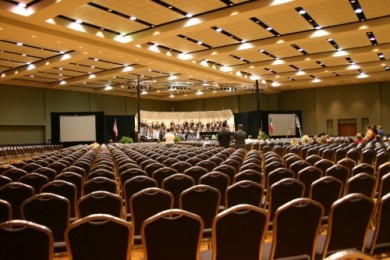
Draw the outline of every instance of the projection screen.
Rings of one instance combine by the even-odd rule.
[[[60,142],[91,142],[96,140],[96,119],[95,115],[75,115],[71,116],[65,115],[60,115]]]
[[[269,135],[272,136],[283,136],[285,137],[290,136],[295,136],[296,134],[296,130],[297,124],[296,120],[299,120],[296,114],[268,114],[269,131]]]

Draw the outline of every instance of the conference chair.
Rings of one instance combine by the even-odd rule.
[[[187,189],[182,192],[180,196],[179,205],[180,209],[188,211],[198,215],[202,218],[203,222],[203,238],[210,238],[212,233],[212,224],[215,216],[217,215],[219,208],[221,196],[219,190],[213,187],[206,185],[198,184]]]
[[[370,198],[374,198],[375,193],[377,184],[376,177],[367,173],[360,173],[351,177],[347,180],[346,185],[345,194],[358,193],[364,194],[365,195]]]
[[[311,155],[307,157],[306,158],[305,160],[310,164],[313,166],[314,166],[316,162],[320,161],[323,158],[317,155]]]
[[[283,179],[288,178],[295,178],[295,174],[289,169],[282,167],[274,170],[267,175],[266,187],[266,191],[268,192],[273,184]]]
[[[375,155],[375,151],[373,149],[369,148],[366,148],[362,150],[361,154],[361,161],[362,163],[366,163],[370,165],[372,165],[374,161]]]
[[[336,148],[335,159],[334,161],[338,163],[339,163],[339,161],[345,158],[346,158],[347,154],[347,150],[345,148],[341,147],[337,149]]]
[[[369,164],[363,162],[356,165],[356,166],[352,168],[351,175],[352,176],[356,175],[360,173],[366,173],[371,175],[374,176],[375,170],[373,166]]]
[[[187,169],[193,166],[189,163],[184,161],[180,161],[178,162],[177,162],[171,165],[171,168],[176,170],[178,173],[182,173]]]
[[[226,159],[221,165],[229,165],[233,167],[236,171],[237,173],[240,169],[241,165],[240,161],[237,160],[233,158],[230,157]]]
[[[19,182],[26,184],[32,187],[33,187],[35,195],[39,193],[42,186],[49,182],[49,179],[45,176],[38,173],[30,173],[24,176],[19,179]]]
[[[61,162],[56,161],[52,163],[47,166],[47,167],[52,169],[56,171],[56,174],[60,174],[63,170],[64,169],[69,166]]]
[[[254,182],[247,180],[237,182],[229,186],[226,191],[226,199],[225,208],[229,208],[236,205],[242,204],[246,204],[253,205],[257,207],[261,207],[262,200],[264,193],[264,189],[261,185]]]
[[[72,172],[80,175],[85,182],[86,179],[86,175],[87,175],[86,171],[82,168],[74,165],[70,165],[72,166],[67,167],[62,171],[65,172]]]
[[[313,165],[318,168],[322,171],[324,175],[326,174],[326,170],[335,164],[334,162],[327,159],[322,159],[320,160]]]
[[[11,182],[13,182],[11,181],[13,180],[8,177],[1,175],[0,176],[0,188],[5,185]]]
[[[25,200],[21,206],[21,210],[22,218],[29,221],[48,227],[51,231],[53,235],[54,241],[54,252],[63,252],[66,250],[65,243],[65,236],[64,238],[65,231],[68,226],[70,222],[70,204],[69,200],[62,196],[57,195],[52,193],[40,193],[30,198]]]
[[[268,224],[268,215],[265,210],[252,205],[242,204],[227,209],[217,215],[213,223],[212,230],[212,249],[201,253],[201,259],[225,260],[248,259],[261,259],[264,241]]]
[[[343,183],[338,179],[334,177],[330,176],[324,176],[317,180],[312,183],[310,189],[310,194],[309,198],[318,202],[324,207],[324,222],[327,222],[328,217],[330,209],[333,203],[337,200],[342,196],[342,191]]]
[[[39,168],[32,173],[37,173],[43,175],[48,178],[48,180],[49,182],[54,180],[54,179],[57,174],[55,170],[47,167],[43,167]]]
[[[330,167],[325,171],[325,175],[328,176],[332,176],[338,179],[342,182],[343,186],[342,187],[342,195],[344,192],[345,186],[348,179],[350,178],[351,174],[350,170],[346,167],[342,165],[338,164],[336,164]]]
[[[76,173],[72,172],[62,172],[55,177],[55,180],[61,180],[74,184],[76,188],[76,202],[83,194],[84,184],[84,180],[82,176]]]
[[[13,260],[29,259],[30,260],[52,260],[54,256],[53,243],[53,236],[51,231],[47,227],[32,222],[21,220],[12,220],[0,224],[0,259]]]
[[[174,200],[173,208],[179,208],[179,206],[180,196],[183,191],[193,186],[194,185],[194,181],[192,177],[181,173],[177,173],[170,176],[164,179],[162,183],[162,189],[166,190],[172,193]]]
[[[290,201],[294,199],[303,197],[304,193],[304,188],[305,188],[304,184],[296,179],[290,178],[285,178],[273,184],[270,188],[268,192],[268,206],[269,218],[270,222],[273,222],[276,210],[281,206]]]
[[[257,171],[252,169],[249,169],[241,171],[234,176],[234,181],[233,183],[241,181],[246,180],[252,181],[258,184],[262,184],[263,177],[262,173],[260,173]]]
[[[12,218],[15,219],[21,219],[21,206],[24,201],[29,198],[33,196],[34,196],[34,189],[30,186],[23,183],[17,182],[12,182],[7,184],[0,188],[0,199],[7,201],[11,206],[12,210]]]
[[[357,148],[354,147],[350,148],[347,152],[346,157],[351,159],[355,161],[356,164],[358,164],[360,157],[360,152]]]
[[[378,203],[375,225],[375,229],[369,229],[368,234],[368,240],[366,246],[366,252],[370,253],[370,255],[379,255],[384,253],[388,254],[390,251],[390,221],[389,223],[390,215],[390,193],[387,194],[380,198],[377,203]]]
[[[298,161],[301,161],[302,160],[299,156],[294,153],[289,153],[291,155],[283,158],[284,163],[287,168],[291,168],[289,167],[294,163]],[[292,155],[291,154],[295,155],[293,156],[291,156]]]
[[[144,171],[146,172],[148,177],[152,177],[152,176],[154,172],[155,171],[161,168],[166,167],[165,165],[159,162],[157,163],[153,163],[145,167]]]
[[[48,183],[43,186],[42,187],[40,192],[43,193],[53,193],[64,197],[69,200],[70,206],[70,213],[71,221],[77,217],[75,207],[76,209],[77,197],[77,187],[73,184],[69,182],[61,180],[55,180]]]
[[[265,243],[262,258],[263,260],[274,259],[315,259],[315,253],[317,237],[320,231],[322,216],[323,218],[323,208],[321,204],[313,200],[306,198],[297,198],[279,207],[276,212],[273,223],[272,241]]]
[[[198,163],[202,161],[203,161],[203,159],[196,157],[191,157],[185,161],[189,163],[193,166],[194,166]]]
[[[208,170],[208,172],[209,172],[213,171],[214,167],[215,169],[217,165],[214,162],[207,159],[202,161],[201,161],[196,164],[196,166],[199,166]]]
[[[329,257],[324,258],[324,260],[349,260],[353,259],[362,260],[376,260],[378,259],[367,254],[362,252],[355,249],[350,249],[348,250],[342,250],[328,256]]]
[[[199,184],[199,181],[201,177],[208,173],[208,170],[202,167],[198,166],[192,166],[184,171],[183,174],[191,176],[194,179],[195,185]]]
[[[11,205],[8,201],[0,199],[0,223],[11,220],[12,218],[12,209]]]
[[[17,182],[20,178],[28,174],[27,173],[25,170],[23,170],[18,168],[12,167],[3,172],[2,176],[4,176],[10,178],[13,182]]]
[[[299,171],[309,166],[312,166],[309,163],[304,160],[300,160],[296,161],[294,163],[290,164],[288,168],[293,172],[294,172],[294,176],[298,176]]]
[[[29,163],[22,168],[22,170],[26,171],[27,173],[31,173],[38,169],[38,168],[42,167],[41,165],[34,162],[30,162],[32,163]]]
[[[329,255],[341,250],[352,249],[356,249],[364,253],[364,247],[365,245],[367,232],[374,212],[374,201],[363,194],[353,193],[355,194],[349,194],[335,201],[330,210],[327,232],[325,235],[319,235],[316,250],[316,256],[320,258],[324,258]]]
[[[69,256],[73,260],[83,260],[87,259],[102,260],[110,259],[121,260],[130,260],[131,256],[131,229],[129,223],[124,220],[111,215],[101,214],[93,214],[80,219],[70,224],[65,234],[66,244]]]
[[[145,259],[152,260],[199,260],[201,241],[202,237],[203,223],[201,217],[190,212],[178,209],[169,209],[152,216],[145,221],[142,226],[142,240],[144,255]]]
[[[305,187],[304,197],[308,198],[310,195],[310,190],[311,184],[315,181],[319,179],[323,176],[323,174],[321,170],[314,166],[309,166],[304,168],[298,172],[298,177],[297,179],[303,183]]]
[[[109,179],[105,177],[96,177],[92,179],[85,182],[83,188],[83,194],[86,195],[91,193],[95,191],[106,191],[115,194],[119,193],[118,192],[117,183],[113,180]]]
[[[389,172],[383,176],[379,181],[379,191],[377,197],[378,198],[380,198],[389,193],[390,193],[390,172]]]
[[[377,169],[377,177],[379,181],[381,180],[383,176],[390,172],[390,161],[388,162],[382,163]]]
[[[122,196],[125,201],[125,205],[127,217],[129,220],[131,216],[131,207],[130,200],[132,196],[133,195],[140,191],[144,190],[144,189],[153,187],[157,187],[157,181],[147,176],[135,176],[125,182],[123,187]]]
[[[219,190],[221,197],[220,206],[224,207],[225,203],[226,190],[229,184],[229,178],[226,174],[216,171],[212,171],[202,176],[199,181],[200,184],[208,185],[215,188]]]
[[[335,156],[335,152],[334,150],[330,148],[327,148],[323,150],[322,157],[323,159],[327,159],[333,161],[334,161]]]
[[[216,167],[215,167],[213,171],[217,171],[226,174],[229,178],[229,185],[233,184],[234,180],[234,178],[236,174],[237,173],[235,168],[230,165],[226,164],[222,164]],[[249,164],[248,168],[252,167]]]
[[[166,178],[173,175],[178,173],[178,171],[177,170],[170,167],[162,167],[162,168],[155,170],[152,175],[152,178],[156,180],[157,182],[157,187],[162,188],[162,184],[165,178]]]
[[[157,188],[148,188],[138,192],[132,196],[131,195],[130,201],[131,209],[133,240],[133,244],[139,244],[141,241],[141,231],[142,225],[146,219],[158,213],[173,207],[173,196],[170,192]]]
[[[122,198],[118,195],[107,191],[99,190],[100,191],[95,191],[87,194],[82,197],[78,200],[77,207],[78,215],[81,218],[94,214],[108,214],[119,218],[123,218],[123,207]]]
[[[98,168],[93,171],[92,171],[87,174],[87,180],[90,180],[97,177],[105,177],[112,180],[116,181],[116,177],[115,173],[111,170],[112,171],[105,169],[101,168]]]

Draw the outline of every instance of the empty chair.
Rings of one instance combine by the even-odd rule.
[[[203,223],[201,217],[190,212],[178,209],[170,209],[155,215],[147,219],[142,226],[142,241],[145,258],[151,260],[181,260],[186,259],[191,260],[195,260],[199,259],[201,241],[202,237]]]
[[[251,181],[245,180],[243,181],[237,182],[227,188],[226,193],[226,200],[225,207],[231,207],[240,204],[248,204],[253,205],[259,207],[261,206],[262,198],[263,198],[264,190],[263,186]]]
[[[175,158],[169,158],[165,159],[162,163],[167,167],[170,167],[174,164],[178,162],[180,162],[180,160]]]
[[[201,252],[206,258],[211,252],[212,254],[212,259],[219,260],[255,259],[261,259],[263,244],[268,224],[268,215],[265,210],[251,205],[241,204],[227,209],[217,215],[214,221],[212,230],[213,234],[212,247],[212,251]]]
[[[76,212],[75,208],[76,208],[77,189],[75,185],[66,181],[60,180],[54,180],[44,185],[41,189],[41,193],[47,192],[48,193],[53,193],[64,197],[68,199],[70,203],[70,210],[71,218],[76,218]]]
[[[173,207],[175,208],[179,208],[179,203],[181,192],[193,186],[194,182],[193,178],[187,175],[185,175],[181,173],[177,173],[177,174],[172,175],[164,179],[162,186],[163,189],[168,191],[171,192],[174,198],[174,202]]]
[[[375,170],[373,166],[369,164],[365,163],[361,163],[352,168],[351,175],[352,176],[356,175],[360,173],[366,173],[372,175],[374,175]]]
[[[27,173],[25,170],[23,170],[18,168],[12,167],[14,168],[10,168],[4,172],[3,173],[2,175],[9,178],[14,182],[16,182],[22,177],[28,174]]]
[[[78,202],[77,207],[78,213],[81,218],[94,214],[108,214],[119,218],[123,218],[122,203],[122,198],[118,195],[105,191],[95,191],[80,198]]]
[[[380,179],[385,175],[390,172],[390,161],[385,163],[384,163],[377,168],[378,178],[378,180],[382,180]]]
[[[155,171],[163,167],[165,167],[165,165],[161,163],[157,162],[150,164],[146,166],[144,170],[149,177],[152,177],[154,171]]]
[[[310,164],[313,166],[314,166],[316,162],[320,161],[323,158],[317,155],[311,155],[307,157],[306,158],[305,160]]]
[[[322,171],[324,175],[326,174],[326,170],[335,164],[334,163],[334,162],[327,159],[321,159],[321,160],[315,163],[314,166],[318,168]]]
[[[298,161],[299,161],[303,160],[298,156],[288,156],[290,157],[285,157],[284,159],[286,167],[289,168],[290,168],[290,166],[294,163]]]
[[[109,179],[116,180],[116,177],[113,171],[110,171],[106,169],[103,169],[99,168],[101,169],[95,169],[95,170],[88,173],[87,176],[87,180],[94,179],[92,178],[99,177],[105,177]]]
[[[213,171],[214,167],[215,169],[217,165],[212,161],[208,160],[204,160],[202,161],[197,163],[196,166],[199,166],[208,170],[208,172],[209,172]]]
[[[66,243],[69,255],[72,260],[82,260],[86,259],[103,260],[107,259],[124,260],[130,259],[131,229],[129,223],[122,219],[110,215],[102,214],[94,214],[78,220],[72,223],[68,228],[66,232]]]
[[[274,183],[275,183],[283,179],[288,178],[294,178],[295,176],[293,172],[289,169],[285,168],[280,168],[273,170],[267,177],[267,181],[266,188],[268,192],[270,188]]]
[[[52,231],[54,240],[54,248],[55,252],[62,252],[66,250],[65,243],[65,236],[64,238],[65,231],[68,226],[70,222],[70,204],[68,200],[64,197],[51,193],[42,193],[34,196],[24,201],[21,207],[22,214],[22,218],[29,221],[43,225],[47,227]]]
[[[160,188],[162,188],[162,184],[165,178],[166,178],[173,175],[178,173],[177,170],[174,169],[170,167],[163,167],[153,172],[152,177],[154,179],[157,181],[157,186]]]
[[[1,200],[0,198],[0,223],[11,220],[12,218],[12,208],[10,203],[4,200]]]
[[[234,176],[234,182],[238,182],[244,180],[249,180],[254,182],[258,184],[262,184],[263,175],[255,170],[251,169],[247,169],[238,173],[238,174]]]
[[[48,178],[46,176],[36,173],[30,173],[24,176],[19,179],[19,182],[26,184],[34,188],[34,192],[35,194],[39,193],[42,186],[49,182]]]
[[[364,252],[364,248],[366,236],[373,213],[374,207],[374,201],[363,194],[350,194],[343,197],[338,200],[332,205],[329,216],[329,220],[327,230],[327,235],[320,235],[318,238],[316,253],[317,257],[325,258],[328,255],[341,250],[350,249],[356,249]]]
[[[185,161],[187,162],[194,166],[198,163],[202,161],[202,159],[197,157],[191,157]]]
[[[390,215],[390,193],[386,194],[377,202],[379,203],[376,217],[375,228],[374,230],[370,229],[368,234],[368,240],[366,246],[366,250],[372,255],[379,255],[383,253],[390,253],[390,221],[389,223]]]
[[[347,154],[347,150],[344,148],[338,148],[337,150],[336,148],[335,157],[335,162],[338,162],[343,159],[346,158]]]
[[[0,188],[5,185],[11,182],[13,182],[11,181],[13,180],[8,177],[1,175],[0,176]]]
[[[75,173],[81,176],[83,180],[83,181],[87,178],[87,174],[83,168],[73,165],[72,165],[68,167],[67,167],[61,171],[64,172],[70,172]]]
[[[268,187],[268,175],[273,171],[279,168],[285,168],[285,165],[280,161],[274,161],[269,164],[266,164],[265,166],[264,173],[265,187]]]
[[[356,175],[349,178],[346,184],[345,194],[358,193],[364,194],[368,197],[373,198],[375,193],[376,187],[376,179],[374,176],[367,173],[360,173]]]
[[[344,158],[342,159],[338,161],[337,160],[337,164],[338,164],[342,165],[346,167],[352,172],[352,169],[356,166],[356,162],[353,160],[349,158]]]
[[[117,183],[113,180],[109,179],[105,177],[96,177],[94,178],[89,180],[84,183],[84,185],[83,190],[84,188],[83,194],[86,195],[92,192],[97,191],[106,191],[115,194],[117,193]]]
[[[360,158],[360,151],[354,147],[350,149],[347,152],[346,157],[351,159],[355,161],[356,165],[357,164]]]
[[[272,222],[274,218],[275,213],[278,208],[288,202],[294,199],[303,197],[304,192],[304,188],[305,188],[303,183],[295,179],[291,178],[287,178],[279,181],[274,184],[270,187],[268,198],[268,204],[270,220]]]
[[[323,208],[321,204],[313,200],[306,198],[298,198],[286,203],[277,210],[275,214],[273,226],[273,237],[272,242],[266,243],[264,246],[263,255],[262,259],[266,260],[269,259],[315,259],[316,238],[320,231],[322,217],[323,215]]]
[[[258,161],[254,162],[245,162],[240,168],[239,172],[241,172],[248,169],[254,170],[260,173],[262,173],[262,167],[260,162]]]
[[[234,182],[234,178],[236,174],[237,173],[235,168],[233,166],[226,164],[222,164],[224,165],[220,165],[216,167],[215,167],[213,171],[217,171],[226,174],[229,178],[229,185],[230,185]]]
[[[304,160],[300,160],[296,161],[289,166],[289,169],[294,172],[294,176],[298,176],[299,171],[309,166],[310,166],[310,164]]]
[[[241,166],[241,163],[237,160],[233,159],[229,157],[228,159],[224,161],[221,165],[229,165],[233,167],[236,171],[237,172],[238,172]]]
[[[147,176],[136,176],[126,181],[123,187],[123,193],[122,195],[125,201],[126,209],[126,213],[130,215],[131,211],[131,207],[130,200],[131,196],[140,191],[144,189],[153,187],[157,187],[157,181]]]
[[[377,197],[380,198],[388,193],[390,193],[390,172],[385,175],[379,180],[379,192]]]
[[[32,222],[20,220],[12,220],[4,223],[0,223],[0,259],[13,260],[27,259],[34,260],[52,260],[54,256],[53,243],[53,236],[51,231],[47,227]]]
[[[309,166],[303,169],[298,172],[298,180],[302,182],[304,184],[305,188],[304,197],[307,197],[307,199],[310,195],[310,187],[313,182],[319,179],[323,176],[323,174],[321,170],[314,166]]]
[[[184,161],[180,161],[178,162],[177,162],[171,165],[171,168],[176,170],[178,173],[182,173],[187,169],[193,166],[189,163]]]
[[[66,181],[75,185],[76,189],[76,200],[78,200],[83,194],[83,190],[84,180],[82,176],[76,173],[72,172],[62,172],[55,177],[55,180],[61,180]]]
[[[343,184],[340,180],[334,177],[330,176],[325,176],[315,181],[311,184],[310,193],[310,198],[320,203],[324,208],[324,218],[328,216],[331,207],[334,202],[341,197]]]
[[[350,170],[346,167],[342,165],[338,164],[335,164],[327,169],[326,171],[326,175],[328,176],[332,176],[338,179],[342,182],[343,186],[342,187],[342,192],[343,194],[346,183],[350,176]]]
[[[57,174],[55,170],[47,167],[42,167],[34,171],[34,173],[38,173],[47,177],[49,181],[49,182],[54,180],[54,179]]]
[[[189,175],[190,176],[194,179],[195,185],[199,184],[199,179],[204,175],[208,173],[208,170],[202,167],[198,166],[193,166],[183,172],[185,175]]]
[[[381,151],[383,152],[379,152],[376,154],[375,161],[375,168],[377,172],[378,170],[381,165],[390,161],[390,153],[389,153],[385,151]]]
[[[56,161],[52,163],[47,166],[47,167],[52,169],[56,171],[56,174],[60,174],[63,170],[64,169],[68,166],[67,165],[61,162]]]
[[[220,205],[223,206],[225,203],[225,198],[226,190],[229,184],[229,177],[225,174],[216,171],[212,171],[201,177],[199,183],[211,186],[219,190],[221,197]]]
[[[130,199],[131,208],[132,224],[133,222],[132,228],[134,244],[139,244],[141,241],[141,227],[145,220],[154,215],[168,209],[172,208],[173,204],[173,196],[170,192],[163,190],[159,188],[147,188],[133,195]]]
[[[30,163],[29,163],[22,168],[24,170],[28,173],[32,173],[33,172],[39,168],[43,166],[40,166],[42,165],[32,162]]]
[[[31,186],[18,182],[12,182],[7,184],[0,188],[0,199],[7,201],[11,205],[12,209],[12,218],[15,219],[20,219],[21,215],[20,208],[23,202],[34,195],[34,190]]]
[[[137,167],[132,167],[120,172],[119,177],[119,179],[121,187],[123,187],[123,184],[128,180],[136,176],[145,176],[147,175],[146,171],[143,170]]]
[[[366,163],[370,165],[372,165],[373,162],[375,157],[375,151],[373,149],[369,148],[364,148],[366,149],[362,150],[361,155],[361,161],[362,163]]]
[[[324,150],[322,154],[322,158],[324,159],[328,159],[329,160],[334,161],[335,155],[335,151],[333,149],[329,148],[328,148]]]
[[[180,198],[179,205],[181,209],[191,212],[198,215],[202,218],[204,224],[203,237],[211,237],[211,230],[214,217],[217,215],[220,203],[220,198],[221,196],[219,190],[213,187],[206,185],[199,184],[191,187],[187,189],[181,193]]]

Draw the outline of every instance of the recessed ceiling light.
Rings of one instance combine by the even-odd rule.
[[[131,20],[135,21],[137,18],[133,16],[131,16],[130,19]]]

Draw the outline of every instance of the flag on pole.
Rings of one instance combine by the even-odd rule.
[[[269,130],[268,128],[270,136],[272,134],[273,134],[274,131],[272,122],[272,118],[270,116],[269,119]]]
[[[113,131],[115,135],[116,138],[118,135],[118,130],[116,118],[115,117],[113,127]]]

